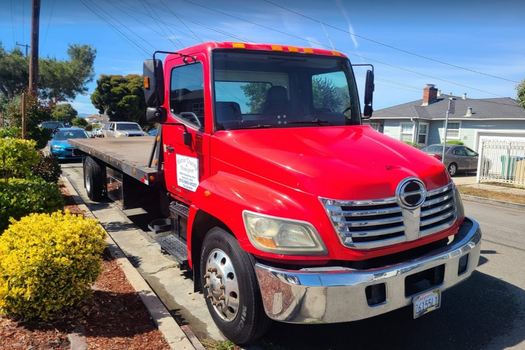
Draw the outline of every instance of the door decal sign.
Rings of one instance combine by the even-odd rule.
[[[195,192],[199,184],[199,166],[197,158],[176,154],[176,159],[177,181],[178,186],[191,191]]]

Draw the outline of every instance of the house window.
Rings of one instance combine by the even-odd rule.
[[[413,138],[413,123],[401,123],[401,138],[400,136],[401,141],[408,142],[412,142]]]
[[[428,136],[428,128],[429,124],[427,123],[419,123],[418,136],[417,143],[420,144],[426,145]]]
[[[381,132],[381,123],[379,122],[374,122],[372,121],[368,124],[375,130]]]
[[[460,135],[460,131],[461,123],[459,122],[448,122],[447,129],[447,140],[450,139],[459,139]]]

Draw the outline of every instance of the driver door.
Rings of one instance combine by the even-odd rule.
[[[203,149],[204,139],[204,119],[204,79],[203,62],[199,60],[186,64],[181,58],[176,58],[166,63],[165,77],[167,92],[165,108],[168,112],[167,121],[163,125],[162,130],[165,180],[168,191],[179,200],[188,204],[192,202],[199,184],[202,178],[205,160]],[[191,145],[184,144],[184,132],[191,134]]]

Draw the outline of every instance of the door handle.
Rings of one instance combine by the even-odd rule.
[[[166,149],[167,153],[172,153],[174,152],[174,148],[172,146],[168,145],[166,145]]]

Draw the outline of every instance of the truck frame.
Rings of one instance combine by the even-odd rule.
[[[157,137],[71,140],[84,156],[84,184],[89,197],[96,202],[108,197],[121,203],[124,208],[142,207],[159,215],[149,227],[159,235],[161,245],[193,273],[195,289],[203,292],[209,310],[220,331],[237,344],[249,344],[264,334],[272,320],[293,323],[334,323],[360,320],[412,305],[415,319],[441,306],[443,291],[468,278],[476,268],[480,252],[481,232],[477,222],[465,216],[459,194],[444,167],[439,161],[409,146],[385,136],[362,124],[362,120],[372,115],[373,69],[367,72],[363,112],[361,113],[352,66],[346,56],[336,51],[278,45],[211,41],[176,52],[157,52],[144,63],[144,90],[147,108],[146,119],[159,124]],[[155,57],[166,53],[164,63]]]

